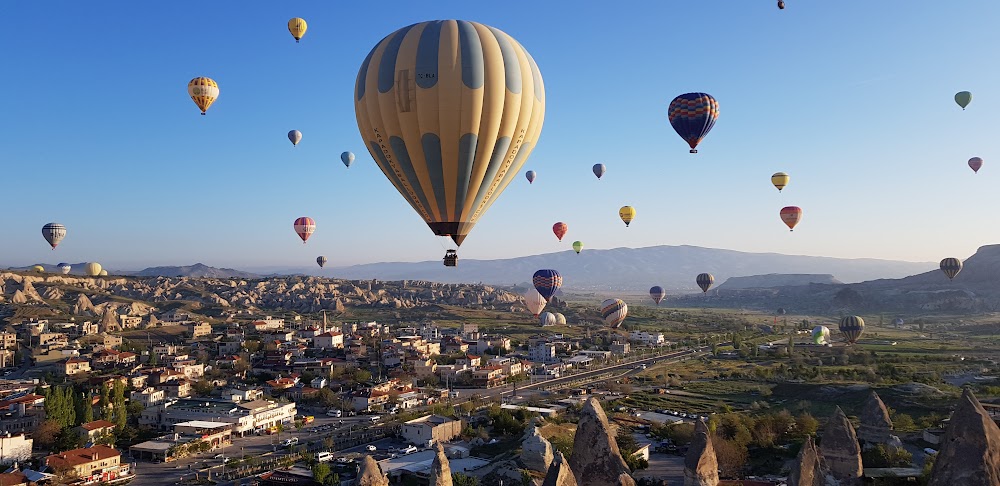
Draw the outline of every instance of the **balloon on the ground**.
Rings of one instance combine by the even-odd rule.
[[[960,259],[949,257],[941,260],[940,264],[940,268],[945,275],[951,280],[955,278],[963,268],[963,263]]]
[[[94,262],[89,262],[85,267],[85,273],[89,276],[94,277],[99,276],[102,270],[101,264]]]
[[[62,224],[52,222],[54,223],[48,223],[43,226],[42,231],[43,238],[49,243],[53,250],[57,247],[60,242],[64,239],[67,233],[66,227]]]
[[[65,275],[70,273],[72,269],[71,265],[67,263],[59,263],[58,266],[63,274]]]
[[[611,328],[617,328],[620,326],[627,316],[628,308],[625,302],[619,299],[613,299],[604,300],[601,305],[601,315],[605,325]]]
[[[35,265],[30,269],[34,272],[39,273],[43,273],[45,270],[43,266],[39,265]]]
[[[288,21],[287,26],[290,33],[293,36],[298,44],[300,40],[306,33],[308,27],[306,21],[301,18],[293,18]]]
[[[790,176],[783,172],[777,172],[771,176],[771,183],[780,191],[788,184],[790,180]]]
[[[955,94],[955,101],[963,110],[971,103],[972,99],[972,93],[968,91],[962,91]]]
[[[825,326],[816,326],[812,331],[812,339],[814,344],[818,345],[822,345],[827,344],[830,338],[830,330]]]
[[[544,312],[539,315],[540,326],[552,326],[557,324],[557,320],[555,315],[550,312]]]
[[[649,293],[650,296],[657,306],[666,295],[665,290],[660,286],[654,286],[650,288]]]
[[[865,324],[863,319],[859,316],[846,316],[840,320],[839,327],[840,332],[844,335],[846,341],[850,344],[855,344],[864,331]]]
[[[789,227],[790,231],[793,231],[794,227],[798,224],[802,217],[803,212],[802,209],[796,206],[788,206],[781,209],[779,214],[782,221]]]
[[[606,167],[604,164],[598,163],[593,166],[592,170],[595,175],[599,179],[603,176],[606,171]]]
[[[345,166],[349,168],[352,164],[355,159],[355,155],[351,152],[347,151],[342,153],[340,157]]]
[[[969,159],[968,164],[971,169],[977,174],[983,164],[983,159],[979,157],[974,157]]]
[[[553,225],[553,232],[557,237],[560,242],[568,230],[568,225],[562,222],[558,222]]]
[[[709,273],[700,273],[696,278],[696,283],[703,291],[705,294],[709,290],[714,283],[714,276]]]
[[[717,121],[719,114],[719,104],[712,96],[705,93],[686,93],[676,97],[670,104],[668,110],[668,118],[671,125],[674,129],[690,146],[690,153],[697,153],[697,147]]]
[[[535,272],[532,279],[532,282],[535,288],[548,303],[562,285],[563,281],[562,277],[557,270],[549,269],[542,269]]]
[[[302,139],[302,133],[297,130],[292,130],[288,132],[287,136],[290,141],[293,145],[293,146],[297,146]]]
[[[318,256],[320,257],[317,257],[316,261],[320,268],[323,268],[328,261],[327,257],[323,256]]]
[[[893,322],[894,326],[898,327],[903,325],[905,323],[904,319],[900,318],[896,318]]]
[[[302,240],[304,244],[315,231],[316,227],[316,223],[312,218],[306,217],[299,217],[294,221],[293,226],[295,232]]]
[[[525,173],[525,176],[529,182],[530,185],[535,179],[537,174],[534,170],[530,170]]]
[[[541,73],[531,56],[514,38],[495,28],[469,21],[446,20],[416,23],[394,32],[375,45],[360,67],[355,88],[355,112],[361,135],[382,172],[437,236],[449,236],[459,245],[519,172],[537,144],[542,127],[545,108],[545,94]]]
[[[556,319],[556,324],[559,325],[567,325],[567,321],[565,316],[561,313],[554,313],[554,315]]]
[[[104,277],[104,276],[108,276],[108,274],[107,270],[102,269],[99,273],[98,275]]]
[[[574,241],[572,245],[572,246],[574,250],[579,255],[584,247],[584,245],[582,241]]]
[[[635,209],[631,206],[622,206],[619,211],[619,215],[622,220],[628,228],[630,223],[634,218],[636,214]]]
[[[530,288],[524,295],[525,304],[528,310],[535,316],[539,316],[547,303],[546,299],[534,288]]]
[[[201,115],[205,115],[207,111],[219,96],[220,92],[218,84],[210,78],[204,77],[198,77],[191,80],[188,85],[188,94],[201,111]]]

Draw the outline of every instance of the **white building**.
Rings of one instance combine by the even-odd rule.
[[[131,392],[129,399],[132,401],[137,402],[142,404],[145,409],[159,404],[165,402],[166,398],[165,390],[157,389],[150,387],[148,387],[143,390]]]
[[[9,433],[0,436],[0,464],[10,464],[14,462],[22,462],[31,458],[32,453],[33,439],[26,437],[24,433],[13,435]]]
[[[332,331],[316,335],[313,339],[313,347],[320,349],[340,349],[344,348],[344,335],[340,332]]]
[[[553,363],[558,361],[556,357],[555,344],[546,342],[538,342],[536,345],[529,347],[529,360],[536,363]]]
[[[262,400],[239,403],[228,400],[210,399],[183,399],[144,409],[139,419],[140,425],[149,425],[164,430],[170,430],[174,424],[196,420],[233,423],[233,434],[241,436],[259,432],[278,425],[292,423],[297,412],[295,403],[278,403]]]
[[[632,331],[629,336],[629,340],[633,342],[640,342],[645,345],[652,346],[661,346],[665,344],[665,336],[661,333],[651,333],[643,331]]]

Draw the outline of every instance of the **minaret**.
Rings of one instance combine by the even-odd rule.
[[[326,311],[327,310],[323,310],[323,324],[322,333],[324,334],[328,332],[327,328],[328,326]]]

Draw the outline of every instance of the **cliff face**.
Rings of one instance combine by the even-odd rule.
[[[806,439],[801,449],[796,461],[788,477],[788,486],[825,486],[824,475],[822,469],[822,463],[820,454],[811,436]]]
[[[893,426],[888,410],[876,392],[872,391],[862,410],[860,417],[861,424],[858,436],[860,440],[870,444],[885,444],[889,442]]]
[[[826,469],[827,474],[837,481],[840,486],[852,486],[861,484],[861,479],[863,472],[861,451],[854,428],[839,405],[824,429],[820,444],[820,450]]]
[[[696,420],[694,434],[684,462],[684,486],[716,486],[719,482],[717,457],[714,449],[709,431],[704,421]]]
[[[939,451],[932,470],[928,486],[994,486],[1000,484],[1000,429],[984,409],[970,390],[966,388],[951,418],[950,423],[942,439]]]
[[[590,486],[636,486],[630,475],[630,471],[621,454],[610,428],[607,417],[597,399],[591,397],[583,408],[574,440],[573,454],[569,463],[578,483]]]

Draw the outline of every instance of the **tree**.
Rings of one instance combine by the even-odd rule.
[[[70,450],[82,447],[84,444],[85,437],[81,435],[73,428],[65,427],[56,435],[55,444],[55,449],[62,451]]]
[[[202,379],[195,382],[192,386],[193,391],[195,392],[196,396],[207,396],[211,394],[215,387],[212,383],[205,379]]]
[[[741,444],[734,440],[728,440],[721,436],[716,434],[712,441],[714,447],[721,476],[729,478],[739,477],[748,459],[748,451],[746,445]]]
[[[123,430],[127,422],[127,409],[125,399],[125,386],[120,380],[116,380],[112,392],[112,412],[113,422],[116,426],[116,430]]]
[[[452,473],[452,482],[453,486],[479,486],[479,482],[477,477],[472,476],[468,476],[462,473]]]
[[[330,475],[331,471],[329,466],[324,463],[318,463],[314,465],[313,464],[312,469],[313,477],[314,481],[321,483],[325,483],[326,478]]]
[[[46,419],[53,420],[62,427],[72,427],[77,425],[76,409],[76,405],[73,392],[71,387],[51,387],[46,391],[45,398],[45,405]]]
[[[51,449],[55,444],[58,436],[62,429],[62,427],[56,420],[45,420],[33,430],[32,435],[35,445],[43,449]]]
[[[98,411],[99,409],[98,419],[102,419],[106,418],[108,413],[108,409],[110,406],[110,398],[111,392],[107,382],[102,383],[101,393]]]
[[[77,416],[79,423],[88,423],[94,421],[93,410],[93,402],[91,393],[89,392],[78,394],[79,399],[77,406]]]
[[[807,412],[801,412],[795,419],[795,427],[797,435],[800,437],[812,436],[816,434],[820,422]]]

